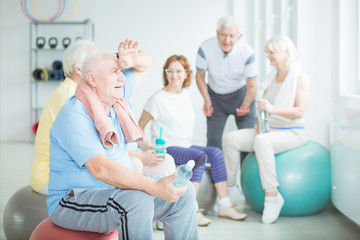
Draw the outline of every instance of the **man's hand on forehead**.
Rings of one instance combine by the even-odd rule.
[[[117,56],[119,60],[119,64],[121,69],[127,69],[132,67],[135,66],[138,59],[139,58],[138,49],[139,42],[131,39],[125,39],[127,40],[121,42],[118,47],[118,52]]]

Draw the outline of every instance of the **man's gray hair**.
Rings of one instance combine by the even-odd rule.
[[[238,33],[239,37],[242,33],[242,27],[238,19],[233,16],[224,16],[218,20],[217,26],[217,30],[219,33],[222,26],[228,27],[232,27],[231,26],[235,25],[238,31]]]
[[[82,71],[81,72],[81,76],[83,80],[87,81],[87,74],[90,72],[95,72],[97,69],[97,67],[101,67],[102,61],[95,61],[98,60],[100,57],[100,59],[106,54],[115,55],[105,50],[97,50],[87,55],[83,61],[83,63],[81,67]]]
[[[287,61],[290,66],[294,61],[296,61],[297,50],[293,42],[287,36],[283,35],[276,35],[265,43],[264,51],[270,51],[274,52],[275,51],[281,51],[288,50],[288,54]]]
[[[73,75],[75,72],[74,66],[80,68],[80,70],[84,60],[88,54],[88,49],[91,47],[96,47],[95,43],[93,41],[87,40],[79,40],[68,46],[64,54],[63,61],[63,68],[65,76],[69,76]]]

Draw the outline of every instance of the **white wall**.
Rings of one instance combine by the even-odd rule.
[[[332,2],[327,0],[318,0],[316,1],[308,0],[297,1],[298,15],[298,38],[297,43],[299,58],[302,65],[309,77],[312,85],[310,98],[306,115],[306,125],[308,132],[308,137],[313,140],[322,144],[327,147],[329,146],[329,128],[331,100],[332,56],[332,6]]]
[[[140,48],[149,51],[153,57],[153,65],[147,77],[139,86],[133,97],[132,101],[136,115],[140,116],[144,103],[151,94],[161,87],[161,70],[166,58],[172,54],[182,54],[186,56],[194,70],[196,52],[200,43],[206,39],[215,35],[216,23],[219,18],[224,15],[234,13],[242,19],[250,14],[247,6],[252,5],[252,0],[229,0],[225,1],[211,0],[156,0],[152,1],[142,0],[123,1],[113,0],[100,1],[92,0],[80,1],[80,5],[78,10],[71,20],[80,21],[89,18],[95,23],[95,41],[98,47],[112,51],[116,50],[118,42],[129,37],[140,40]],[[0,5],[0,100],[0,141],[31,141],[29,102],[29,44],[28,40],[29,30],[29,22],[21,12],[20,1],[1,0]],[[309,133],[309,138],[328,147],[328,126],[330,91],[331,29],[331,14],[329,2],[325,0],[312,1],[308,0],[298,1],[298,44],[302,65],[312,81],[312,92],[307,117]],[[197,114],[196,130],[194,137],[194,144],[206,144],[206,120],[202,113],[203,100],[198,91],[194,81],[190,89]],[[50,7],[46,0],[37,0],[36,4],[38,12],[47,17],[55,12],[57,5]],[[253,36],[253,28],[244,23],[248,36]],[[71,12],[74,1],[67,1],[69,6],[65,15]],[[227,124],[226,131],[235,128],[234,123]]]
[[[126,1],[110,0],[103,1],[91,0],[81,1],[76,13],[70,20],[79,22],[89,17],[95,24],[95,41],[99,48],[113,51],[117,50],[118,43],[128,37],[140,40],[140,48],[149,51],[153,57],[153,64],[148,76],[139,86],[132,100],[136,115],[140,116],[144,103],[150,95],[162,86],[161,70],[166,58],[173,54],[181,54],[186,55],[194,71],[195,59],[197,49],[201,42],[210,37],[215,36],[217,19],[231,11],[232,1],[202,0],[193,1],[189,0],[157,0],[153,1],[139,0]],[[1,69],[0,73],[1,91],[1,116],[0,141],[31,141],[29,102],[29,39],[29,20],[22,14],[19,1],[1,0],[0,17],[1,29],[0,35]],[[194,141],[200,144],[205,144],[205,119],[202,114],[197,114],[197,130]],[[36,6],[39,13],[45,17],[49,17],[57,10],[57,4],[50,6],[47,0],[38,0]],[[190,88],[194,99],[195,109],[201,113],[202,105],[202,99],[197,89],[195,81]],[[68,8],[64,16],[70,13],[76,1],[67,1]]]

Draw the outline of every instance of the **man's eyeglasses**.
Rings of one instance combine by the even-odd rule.
[[[172,70],[174,69],[165,69],[166,74],[170,76],[171,75],[175,75],[175,74],[179,75],[187,71],[183,69]]]

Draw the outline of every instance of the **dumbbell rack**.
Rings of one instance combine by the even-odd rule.
[[[36,68],[45,68],[50,69],[53,61],[58,60],[62,61],[64,52],[66,48],[64,47],[62,42],[64,38],[69,38],[73,42],[79,38],[91,40],[94,40],[94,25],[89,19],[82,22],[30,22],[29,34],[30,42],[29,76],[30,84],[30,126],[31,126],[40,119],[42,109],[48,99],[57,87],[63,80],[59,81],[43,81],[35,80],[32,73]],[[44,46],[41,48],[37,46],[37,39],[40,37],[45,38]],[[54,38],[58,39],[56,47],[50,47],[49,42],[49,38],[53,38],[51,42],[53,46]]]

